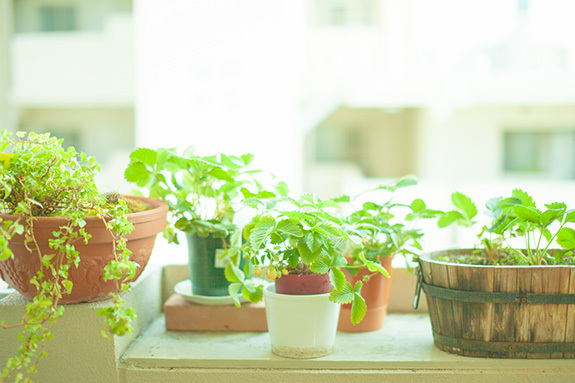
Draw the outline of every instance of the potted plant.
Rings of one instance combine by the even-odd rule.
[[[548,203],[541,211],[531,196],[524,191],[515,189],[509,197],[490,199],[486,206],[492,222],[482,227],[477,235],[479,244],[475,249],[443,251],[420,256],[421,286],[426,293],[435,344],[441,349],[452,353],[471,356],[507,358],[575,358],[575,305],[575,259],[573,253],[575,246],[575,230],[571,227],[575,221],[575,211],[561,202]],[[455,209],[444,213],[437,221],[441,227],[456,224],[472,228],[477,226],[477,208],[470,198],[460,193],[453,193],[452,198]]]
[[[241,247],[227,250],[232,254],[240,252],[249,262],[243,270],[230,262],[226,269],[226,276],[231,283],[230,294],[239,306],[239,295],[252,302],[256,302],[264,298],[272,351],[277,355],[294,358],[312,358],[330,354],[333,349],[339,313],[339,304],[352,303],[351,316],[354,323],[360,322],[365,313],[365,303],[361,295],[362,281],[352,285],[346,281],[342,268],[348,264],[345,258],[349,240],[359,244],[362,240],[346,230],[342,220],[335,214],[344,198],[324,201],[313,195],[303,195],[301,199],[285,198],[266,202],[266,208],[246,225],[243,231],[245,242]],[[386,272],[380,264],[366,260],[360,253],[361,265],[349,267],[367,267],[372,271]],[[263,274],[274,284],[264,285],[253,278]],[[252,200],[255,205],[264,202]]]
[[[413,176],[404,176],[387,185],[381,185],[373,189],[360,193],[352,201],[364,200],[360,208],[352,208],[352,212],[345,217],[345,221],[362,239],[362,246],[352,246],[351,251],[347,256],[349,263],[356,266],[362,263],[359,255],[363,254],[368,261],[379,263],[385,270],[390,271],[392,266],[392,259],[397,255],[401,255],[406,258],[408,269],[413,256],[417,256],[422,249],[420,241],[425,233],[414,224],[420,219],[434,217],[438,212],[428,209],[423,199],[415,199],[409,203],[396,202],[397,191],[403,188],[416,185],[418,180]],[[351,305],[347,304],[342,306],[338,328],[339,331],[352,332],[360,332],[373,331],[381,328],[386,314],[390,285],[391,281],[388,274],[384,274],[377,272],[370,272],[366,267],[343,269],[347,279],[353,284],[359,280],[363,281],[362,295],[366,301],[367,311],[365,316],[359,324],[353,324],[350,320]],[[370,198],[365,201],[366,194]]]
[[[39,359],[45,355],[42,344],[52,336],[50,329],[52,323],[64,313],[63,304],[113,299],[113,305],[100,310],[98,314],[104,316],[109,334],[123,335],[132,331],[131,322],[137,318],[133,309],[126,306],[121,292],[130,290],[130,284],[142,272],[151,253],[156,234],[164,229],[166,222],[167,206],[158,200],[120,196],[116,193],[100,194],[94,180],[99,168],[96,161],[71,147],[64,149],[61,141],[47,134],[1,131],[0,139],[0,277],[32,303],[27,305],[22,323],[10,324],[0,322],[2,328],[20,327],[23,343],[16,355],[8,360],[0,376],[3,381],[16,373],[15,380],[20,381],[26,373],[34,374]]]
[[[207,156],[199,156],[186,149],[181,156],[174,149],[160,148],[156,150],[145,148],[138,148],[130,156],[130,162],[125,172],[125,179],[146,190],[149,195],[167,202],[170,213],[164,236],[172,243],[179,243],[177,232],[184,232],[188,245],[191,294],[203,296],[221,296],[228,295],[228,282],[225,277],[224,269],[228,261],[223,255],[224,251],[239,239],[241,235],[234,220],[240,201],[246,198],[258,198],[275,197],[275,193],[263,190],[262,186],[253,176],[260,171],[248,168],[254,157],[249,154],[235,156],[222,154]],[[278,190],[285,188],[285,184],[278,183]]]

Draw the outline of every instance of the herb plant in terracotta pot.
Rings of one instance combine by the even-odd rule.
[[[171,243],[179,243],[177,232],[184,233],[188,246],[191,294],[205,296],[227,296],[229,283],[225,277],[225,267],[229,259],[224,256],[225,249],[235,244],[241,236],[234,219],[239,207],[243,207],[240,201],[247,198],[267,198],[276,196],[275,192],[265,191],[262,186],[253,176],[260,171],[249,168],[254,156],[247,154],[236,156],[221,154],[209,156],[193,155],[189,149],[180,155],[173,149],[160,148],[156,150],[139,147],[130,156],[131,161],[125,172],[125,178],[146,190],[150,197],[154,197],[165,201],[169,207],[169,223],[164,235]],[[279,182],[277,190],[283,190],[285,184]]]
[[[267,209],[253,218],[243,230],[245,242],[240,248],[229,248],[230,253],[241,252],[249,262],[243,270],[230,262],[226,269],[226,276],[231,283],[230,294],[239,305],[239,295],[255,303],[264,297],[272,350],[277,355],[295,358],[313,358],[329,354],[333,351],[340,304],[352,303],[351,317],[353,322],[359,322],[365,314],[365,304],[361,294],[362,281],[352,285],[346,281],[342,268],[347,265],[345,255],[350,241],[360,243],[360,239],[349,233],[336,213],[340,206],[336,200],[322,200],[313,195],[305,195],[300,199],[285,198],[276,200],[277,205],[273,206],[267,200]],[[373,271],[386,272],[380,265],[363,258],[363,266],[369,267]],[[253,277],[263,276],[274,283],[266,286]]]
[[[575,231],[575,211],[562,202],[547,203],[540,209],[531,196],[522,190],[516,189],[506,198],[494,198],[487,202],[486,211],[492,220],[477,233],[478,243],[474,249],[456,249],[425,254],[420,257],[421,286],[426,293],[435,344],[438,348],[451,353],[470,356],[506,358],[575,358],[575,352]],[[461,193],[453,193],[452,200],[455,208],[443,214],[437,221],[442,228],[454,224],[470,228],[478,226],[476,205],[469,197]]]
[[[102,309],[97,313],[105,317],[108,334],[123,335],[132,331],[131,322],[137,318],[133,309],[125,306],[122,294],[141,273],[151,253],[156,235],[166,227],[167,205],[155,199],[131,198],[115,194],[100,194],[94,179],[100,168],[96,161],[71,147],[64,149],[61,141],[47,134],[1,131],[0,138],[0,277],[30,302],[20,323],[8,324],[0,321],[0,328],[23,328],[20,337],[23,343],[16,355],[8,360],[0,375],[0,382],[12,377],[17,381],[27,379],[27,375],[35,373],[39,359],[45,356],[42,343],[51,338],[51,324],[65,312],[64,304],[112,299],[114,304]]]
[[[408,265],[413,255],[418,255],[422,248],[420,241],[424,234],[422,230],[416,226],[417,220],[435,217],[438,212],[427,208],[425,202],[421,199],[415,199],[409,203],[396,202],[398,190],[418,183],[414,176],[404,176],[387,185],[382,185],[362,193],[355,197],[352,202],[363,200],[361,208],[352,209],[352,213],[346,217],[346,222],[362,239],[362,246],[352,246],[351,251],[347,256],[350,264],[357,266],[362,263],[361,255],[371,262],[378,263],[389,272],[392,266],[392,259],[399,254],[405,257]],[[388,275],[377,272],[371,272],[366,267],[343,269],[347,279],[353,284],[357,281],[363,281],[362,295],[366,301],[367,311],[361,323],[353,324],[350,320],[351,305],[347,304],[342,306],[338,330],[348,332],[358,332],[373,331],[381,328],[386,314],[391,280]]]

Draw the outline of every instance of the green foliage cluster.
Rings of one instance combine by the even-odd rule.
[[[366,305],[361,293],[362,285],[377,272],[389,277],[388,273],[381,265],[381,257],[412,254],[421,248],[419,241],[424,234],[418,229],[406,226],[405,221],[413,222],[419,218],[433,218],[438,212],[428,209],[420,198],[408,205],[393,202],[393,195],[397,190],[417,183],[414,177],[406,176],[389,185],[383,185],[367,192],[383,191],[388,193],[388,199],[378,203],[372,201],[364,202],[360,209],[355,209],[348,215],[341,213],[346,209],[353,209],[352,199],[348,196],[325,200],[310,194],[304,195],[299,199],[285,198],[263,201],[254,200],[245,202],[261,210],[245,227],[243,233],[244,245],[230,248],[228,252],[233,259],[238,259],[240,253],[249,261],[242,271],[236,262],[230,262],[226,269],[226,277],[231,282],[230,294],[239,305],[239,294],[249,301],[256,302],[262,298],[263,285],[252,277],[259,277],[263,269],[267,269],[265,277],[271,280],[289,274],[310,272],[315,273],[328,273],[333,287],[330,297],[332,301],[342,304],[351,303],[351,319],[354,324],[359,323],[365,315]],[[343,268],[352,274],[363,268],[367,268],[371,274],[353,284],[346,280]],[[398,213],[396,209],[405,209],[405,214]]]
[[[137,265],[129,259],[130,252],[126,247],[126,235],[130,233],[133,227],[126,217],[126,204],[121,200],[114,204],[108,203],[106,197],[99,194],[94,178],[100,168],[94,158],[90,158],[71,147],[64,149],[61,141],[47,134],[1,131],[0,139],[0,213],[4,215],[0,220],[0,262],[14,257],[8,245],[14,235],[23,235],[28,249],[37,252],[42,266],[30,282],[38,289],[33,301],[27,305],[23,319],[20,323],[8,324],[0,321],[0,328],[22,328],[19,338],[22,344],[16,355],[8,360],[0,375],[0,381],[5,381],[13,375],[16,382],[30,380],[29,375],[36,372],[39,360],[45,356],[44,342],[52,337],[51,326],[64,312],[64,307],[58,305],[59,299],[74,288],[69,278],[69,270],[80,263],[79,254],[74,245],[78,240],[87,244],[91,237],[84,229],[86,216],[101,218],[115,242],[115,259],[105,267],[104,276],[105,280],[115,280],[120,291],[129,290],[129,284],[125,281],[133,278]],[[130,322],[136,319],[132,308],[127,308],[120,294],[113,294],[113,306],[99,312],[107,322],[106,332],[119,335],[131,332]],[[61,217],[67,219],[68,223],[55,232],[49,242],[51,253],[42,253],[34,234],[35,217]]]
[[[236,227],[233,221],[241,200],[253,198],[260,199],[275,197],[279,193],[284,196],[288,191],[285,183],[277,183],[275,191],[266,191],[255,175],[262,172],[249,167],[254,157],[250,154],[235,156],[221,154],[208,156],[196,156],[189,150],[184,151],[182,155],[177,154],[175,149],[160,148],[156,150],[141,147],[130,154],[130,162],[125,172],[125,179],[148,191],[150,196],[166,201],[170,210],[169,228],[164,233],[168,241],[178,243],[177,231],[204,236],[212,234],[218,237],[227,237]]]
[[[542,265],[549,264],[575,264],[575,229],[567,225],[575,223],[575,209],[569,209],[564,202],[556,202],[545,204],[545,210],[539,209],[532,196],[520,189],[514,189],[509,197],[499,197],[490,199],[486,205],[486,213],[491,219],[491,224],[483,226],[476,235],[480,244],[481,258],[492,264]],[[476,205],[469,197],[461,193],[453,193],[451,199],[454,206],[454,210],[443,212],[438,220],[438,226],[445,227],[455,224],[473,229],[477,224],[476,220],[478,212]],[[520,239],[521,247],[516,246],[517,239]],[[554,248],[557,244],[561,249]]]
[[[370,196],[369,200],[363,203],[361,208],[355,209],[347,216],[345,221],[356,234],[362,238],[362,246],[355,246],[350,255],[354,264],[362,253],[368,260],[377,261],[381,258],[392,257],[401,254],[408,260],[413,256],[417,256],[422,249],[420,241],[424,234],[421,228],[415,226],[416,222],[421,219],[435,218],[441,212],[429,209],[423,200],[419,198],[415,199],[408,204],[395,202],[396,193],[401,189],[418,184],[415,176],[404,176],[387,185],[381,185],[373,189],[363,192],[356,196],[354,200]]]
[[[229,248],[228,252],[233,260],[240,252],[250,261],[242,271],[235,262],[229,262],[226,268],[226,276],[230,283],[230,294],[239,306],[239,295],[254,303],[262,299],[263,285],[254,281],[251,277],[260,273],[262,268],[267,268],[267,277],[272,280],[288,274],[290,270],[308,270],[312,273],[328,273],[333,286],[330,299],[338,303],[352,303],[352,323],[358,323],[366,313],[366,306],[360,292],[363,283],[359,280],[353,287],[346,279],[341,269],[348,264],[344,256],[349,248],[349,242],[360,244],[362,239],[346,230],[343,219],[336,215],[336,210],[341,208],[340,203],[349,201],[348,197],[325,200],[307,193],[297,200],[289,197],[261,202],[263,210],[246,225],[243,232],[245,241],[242,246]],[[360,255],[361,265],[375,271],[387,274],[386,270],[378,263],[369,261]]]

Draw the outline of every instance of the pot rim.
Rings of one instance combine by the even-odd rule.
[[[575,268],[575,265],[480,265],[461,263],[456,263],[434,259],[432,257],[437,255],[446,254],[451,254],[455,253],[464,254],[470,253],[479,249],[469,248],[452,248],[454,249],[449,249],[426,252],[419,256],[420,261],[454,267],[464,267],[471,268],[469,267],[486,268],[509,269],[529,269],[531,270],[541,268],[539,269],[562,268]]]
[[[301,295],[293,294],[281,294],[275,292],[275,283],[272,283],[264,287],[264,299],[267,297],[274,299],[286,301],[298,301],[305,300],[324,299],[326,296],[329,297],[330,293],[316,294]]]
[[[127,216],[130,222],[137,223],[152,221],[157,219],[158,215],[162,215],[166,214],[169,208],[166,202],[156,198],[131,195],[123,195],[129,198],[139,200],[144,202],[151,206],[151,209],[142,212],[128,213]],[[41,220],[45,222],[54,225],[66,224],[69,220],[69,219],[62,217],[51,217],[37,216],[39,217],[32,217],[37,220]],[[101,218],[90,216],[88,216],[83,218],[86,222],[86,227],[100,226],[102,222]],[[16,215],[0,214],[0,219],[3,221],[16,221],[21,217]],[[106,222],[110,218],[105,218]]]

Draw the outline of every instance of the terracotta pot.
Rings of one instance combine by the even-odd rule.
[[[351,304],[343,305],[340,312],[340,317],[338,326],[338,330],[345,332],[365,332],[374,331],[382,328],[387,311],[390,283],[390,279],[378,273],[370,278],[368,282],[364,284],[361,290],[361,296],[365,299],[367,307],[367,311],[365,316],[361,322],[355,325],[351,324]],[[360,270],[357,275],[353,276],[343,269],[346,279],[353,285],[359,280],[371,273],[366,269]],[[381,258],[381,264],[386,270],[391,271],[391,257]]]
[[[288,274],[275,279],[275,292],[278,294],[301,295],[309,295],[330,293],[332,289],[331,281],[328,274],[318,274],[302,275]]]
[[[113,257],[112,239],[101,219],[87,216],[85,229],[92,236],[87,246],[80,239],[74,243],[76,250],[79,251],[81,260],[77,268],[72,266],[69,271],[70,279],[73,283],[73,288],[71,294],[64,294],[58,304],[69,304],[104,300],[109,298],[109,293],[116,291],[116,282],[103,280],[103,269]],[[128,219],[133,223],[134,228],[131,234],[127,236],[128,241],[127,246],[132,252],[130,259],[139,265],[135,276],[132,281],[136,280],[145,268],[152,251],[157,233],[163,231],[166,226],[167,204],[156,199],[139,197],[131,197],[148,203],[153,209],[147,211],[129,214]],[[0,277],[23,296],[26,300],[32,300],[36,294],[36,287],[29,282],[40,268],[40,263],[37,251],[31,252],[24,247],[23,236],[15,236],[9,245],[15,258],[0,262]],[[48,254],[54,251],[48,247],[48,239],[53,238],[52,234],[58,227],[67,223],[67,219],[52,217],[38,217],[34,223],[36,239],[43,254]],[[15,216],[0,215],[1,220],[16,220]]]

